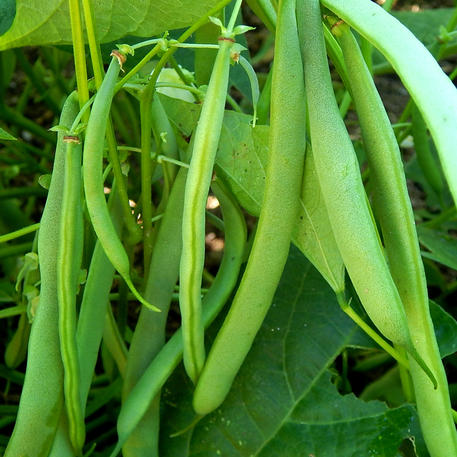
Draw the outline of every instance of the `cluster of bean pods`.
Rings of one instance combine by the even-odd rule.
[[[198,416],[209,414],[223,403],[273,300],[296,229],[306,166],[314,167],[336,247],[361,302],[377,332],[360,320],[369,333],[382,341],[411,374],[415,398],[427,446],[432,456],[457,455],[457,438],[453,422],[446,379],[430,320],[425,277],[398,145],[374,83],[349,24],[377,44],[377,33],[365,29],[361,17],[342,0],[326,0],[321,3],[332,13],[323,18],[319,0],[279,0],[277,14],[269,2],[255,2],[269,26],[275,30],[275,52],[272,73],[258,102],[259,122],[264,122],[270,101],[269,157],[260,215],[241,279],[239,273],[247,251],[245,216],[224,180],[215,173],[214,164],[222,129],[232,60],[237,60],[236,35],[247,30],[234,26],[239,0],[226,28],[219,19],[213,21],[221,26],[217,50],[199,120],[187,151],[179,151],[174,130],[154,90],[158,75],[155,70],[144,91],[139,94],[142,108],[142,128],[143,204],[148,222],[144,224],[145,268],[146,276],[141,294],[137,289],[130,246],[122,242],[122,227],[126,224],[122,176],[113,181],[108,202],[105,195],[104,143],[113,97],[126,81],[118,79],[125,56],[123,51],[113,51],[111,63],[93,100],[86,129],[77,130],[81,114],[76,91],[70,95],[63,107],[51,182],[37,240],[41,277],[40,303],[30,334],[27,371],[16,424],[5,456],[82,456],[85,439],[84,414],[102,336],[118,345],[118,366],[123,376],[122,405],[117,423],[118,443],[112,454],[130,456],[158,456],[160,389],[183,358],[185,370],[195,386],[192,406]],[[358,160],[335,99],[325,47],[323,19],[335,37],[336,65],[354,102],[359,117],[374,190],[371,205],[362,182]],[[448,125],[439,127],[437,118],[457,119],[456,110],[448,103],[437,111],[410,70],[404,68],[399,51],[380,44],[416,100],[416,135],[421,135],[419,110],[432,131],[443,162],[453,164],[445,150],[449,146]],[[221,204],[225,241],[224,256],[209,290],[202,297],[202,277],[205,265],[205,208],[210,187]],[[109,295],[116,270],[142,308],[127,355],[110,317]],[[160,150],[172,162],[163,166],[167,190],[160,206],[160,220],[153,229],[150,193],[151,132]],[[168,312],[178,278],[182,327],[165,343],[165,334]],[[230,309],[206,356],[205,330],[233,294]],[[80,272],[85,248],[92,251],[82,294],[79,298]],[[357,319],[344,297],[344,285],[329,280],[344,310]],[[90,221],[97,241],[88,249],[82,225]],[[382,9],[368,1],[356,0],[362,10],[376,17]],[[455,169],[446,173],[452,192],[456,187]],[[445,80],[433,64],[430,73],[440,84]],[[446,97],[455,102],[455,89],[445,83]],[[439,176],[429,176],[438,192],[444,187]],[[418,45],[413,50],[423,56],[427,52]],[[395,34],[407,33],[395,23]],[[172,59],[171,47],[161,59]],[[380,225],[382,240],[377,230],[375,216]],[[207,23],[208,14],[198,25]]]

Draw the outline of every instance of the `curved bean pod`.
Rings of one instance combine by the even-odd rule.
[[[295,13],[295,0],[282,0],[279,6],[271,100],[270,156],[267,168],[265,189],[259,221],[252,249],[245,272],[228,314],[214,342],[194,393],[193,405],[197,414],[207,414],[219,406],[228,394],[233,381],[247,354],[270,306],[288,256],[291,238],[299,207],[299,201],[304,162],[305,142],[305,107],[303,74]]]
[[[315,165],[333,231],[339,249],[349,275],[369,317],[385,337],[407,350],[426,372],[435,385],[436,379],[417,352],[412,343],[402,302],[389,270],[368,205],[355,152],[335,100],[328,65],[322,28],[319,0],[308,0],[299,2],[299,22],[306,45],[303,49],[307,102],[310,107],[309,118]]]
[[[431,449],[446,449],[447,453],[457,455],[457,436],[454,424],[444,368],[442,364],[430,314],[426,280],[417,237],[413,212],[409,198],[399,149],[386,112],[356,41],[346,24],[340,24],[333,29],[341,45],[351,83],[351,91],[359,116],[363,139],[370,168],[370,179],[373,183],[374,209],[380,222],[391,272],[405,308],[411,335],[417,348],[438,381],[438,389],[434,389],[424,372],[413,363],[410,364],[419,415],[425,439]],[[428,142],[427,134],[423,140]]]
[[[29,343],[26,375],[22,392],[16,423],[4,457],[16,457],[20,455],[47,457],[53,441],[63,403],[63,369],[60,351],[58,327],[57,268],[57,257],[64,178],[64,169],[66,145],[63,141],[63,133],[59,132],[51,183],[42,217],[38,239],[38,250],[41,278],[40,301],[32,326]],[[70,129],[73,121],[79,110],[78,96],[74,91],[67,99],[62,110],[60,125]]]
[[[223,185],[216,180],[212,182],[213,189],[220,202],[224,219],[225,233],[225,243],[223,259],[215,279],[209,290],[203,299],[203,321],[205,328],[210,325],[226,303],[236,284],[244,254],[246,242],[246,226],[244,217],[236,201]],[[170,339],[151,362],[126,399],[122,406],[117,425],[119,438],[118,444],[110,457],[115,457],[120,451],[122,446],[147,411],[151,403],[181,360],[183,351],[182,329],[180,329]]]
[[[180,266],[180,287],[179,298],[182,321],[182,329],[184,341],[184,365],[187,373],[195,384],[205,361],[204,332],[202,319],[201,298],[201,281],[204,264],[205,250],[205,207],[223,120],[230,65],[230,50],[234,42],[233,38],[228,38],[221,37],[220,44],[195,134],[195,138],[186,185],[183,215],[182,244],[182,252]]]
[[[144,305],[157,311],[157,309],[143,299],[134,286],[130,277],[130,264],[129,259],[111,220],[103,190],[103,158],[104,136],[106,130],[110,108],[118,75],[120,70],[120,65],[117,57],[114,55],[103,81],[95,98],[87,127],[84,146],[83,163],[84,188],[88,212],[93,226],[99,240],[104,249],[107,256],[115,268],[123,278],[134,296]]]

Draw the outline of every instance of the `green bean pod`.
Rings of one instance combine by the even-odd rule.
[[[299,25],[302,31],[304,43],[303,50],[307,103],[310,107],[309,116],[311,139],[316,169],[333,231],[339,249],[349,275],[368,315],[375,325],[386,338],[406,349],[422,367],[435,385],[437,381],[418,353],[411,341],[405,311],[397,289],[390,273],[368,204],[360,173],[358,161],[351,141],[339,112],[333,91],[326,53],[321,21],[319,0],[300,0],[299,5]]]
[[[201,284],[205,255],[205,208],[217,149],[221,132],[229,74],[230,62],[230,51],[235,39],[228,37],[220,37],[220,44],[195,134],[195,139],[186,184],[183,215],[182,244],[183,242],[180,266],[180,287],[179,298],[182,321],[182,327],[184,342],[184,366],[189,376],[195,384],[205,361],[204,333],[201,304]]]
[[[82,196],[81,181],[81,168],[82,148],[78,138],[73,136],[63,138],[67,144],[65,161],[64,182],[57,263],[57,286],[59,310],[59,336],[64,373],[64,387],[65,405],[67,413],[70,440],[77,455],[81,455],[85,437],[85,428],[83,412],[81,407],[79,365],[76,343],[76,299],[79,276],[79,271],[81,266],[83,245],[83,217],[81,201]]]
[[[342,23],[332,29],[341,45],[351,85],[351,90],[359,117],[365,149],[370,167],[370,179],[373,185],[374,210],[380,222],[385,246],[391,272],[406,311],[410,333],[418,350],[438,381],[438,389],[434,389],[424,372],[415,364],[411,362],[411,370],[421,424],[427,444],[436,449],[446,449],[446,453],[457,455],[457,436],[452,415],[445,373],[441,360],[430,315],[426,280],[415,226],[414,215],[409,198],[399,149],[388,117],[357,43],[348,26]],[[429,142],[426,134],[424,140]]]
[[[178,277],[182,243],[182,220],[184,193],[187,173],[187,168],[180,168],[170,194],[164,215],[161,221],[152,254],[148,277],[144,294],[145,298],[160,309],[162,313],[155,313],[144,307],[141,310],[129,350],[126,374],[123,387],[123,397],[126,398],[149,365],[165,343],[165,331],[167,316],[173,293]],[[158,395],[151,404],[148,410],[123,447],[123,453],[124,457],[144,456],[149,457],[158,456],[159,406],[160,397]]]
[[[85,412],[87,399],[97,360],[105,322],[104,317],[107,311],[107,306],[109,302],[109,297],[114,275],[114,268],[105,254],[100,242],[98,241],[93,252],[83,293],[78,319],[76,337],[79,361],[80,375],[79,379],[81,408]],[[58,428],[49,457],[74,457],[73,447],[70,441],[66,416],[62,414]],[[114,183],[108,204],[115,228],[119,232],[123,221],[120,199]]]
[[[62,198],[64,183],[64,170],[66,145],[63,141],[63,133],[59,132],[52,177],[45,208],[42,215],[38,241],[38,251],[41,277],[40,300],[32,326],[29,343],[26,373],[16,423],[4,457],[30,456],[47,457],[53,441],[63,403],[63,371],[59,340],[58,326],[57,257],[61,215]],[[79,110],[78,96],[74,91],[67,99],[62,110],[60,125],[69,129]]]
[[[265,190],[257,230],[246,269],[230,310],[214,342],[194,393],[193,405],[197,414],[208,414],[222,403],[229,391],[233,381],[247,354],[270,306],[288,256],[292,233],[298,212],[304,162],[306,117],[303,74],[295,13],[295,0],[282,0],[279,6],[273,74],[271,102],[270,153],[266,174]]]
[[[412,32],[376,3],[363,0],[322,0],[322,4],[346,22],[371,43],[385,56],[399,76],[416,104],[429,128],[437,149],[444,174],[455,202],[457,202],[457,156],[455,149],[457,142],[457,130],[455,126],[457,122],[457,90],[453,83],[443,71],[435,59],[420,41],[414,36]]]
[[[203,321],[205,328],[209,326],[224,306],[237,282],[246,244],[246,226],[244,217],[235,199],[219,180],[212,182],[212,188],[220,203],[224,219],[225,235],[225,244],[223,258],[215,279],[209,290],[203,299]],[[182,328],[174,334],[148,366],[123,403],[117,424],[119,439],[118,443],[110,457],[117,456],[123,445],[149,408],[151,403],[181,360],[183,352],[183,345]]]
[[[112,60],[94,101],[86,131],[84,146],[83,163],[84,188],[88,212],[93,226],[99,240],[104,249],[107,256],[115,268],[123,278],[134,296],[144,305],[157,311],[157,309],[144,300],[134,286],[130,276],[130,264],[129,259],[111,220],[103,190],[103,159],[104,135],[106,131],[110,108],[114,93],[115,86],[120,69],[120,65],[117,57],[113,56]]]

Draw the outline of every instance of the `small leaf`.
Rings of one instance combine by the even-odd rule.
[[[70,132],[70,131],[67,127],[59,125],[52,126],[54,127],[49,128],[49,131],[60,133],[60,132],[65,134],[69,134]]]
[[[47,190],[49,190],[50,185],[52,176],[51,174],[47,174],[43,175],[40,175],[38,179],[38,184],[42,187]]]
[[[233,30],[233,35],[240,35],[252,30],[255,30],[255,27],[253,27],[245,25],[237,25]]]
[[[157,92],[164,94],[170,97],[180,99],[192,103],[194,100],[192,93],[185,89],[176,88],[172,87],[161,87],[157,89]],[[175,70],[171,68],[164,68],[160,73],[157,82],[162,83],[169,83],[182,84],[181,78]],[[190,74],[186,70],[185,74]]]
[[[430,301],[430,311],[434,326],[436,336],[441,356],[443,358],[456,352],[457,350],[457,321],[438,304],[431,300]]]
[[[238,53],[240,53],[244,51],[247,51],[247,48],[241,44],[239,43],[234,43],[231,49],[231,52]]]
[[[418,226],[418,234],[420,243],[427,248],[431,252],[422,252],[423,257],[429,258],[446,266],[455,270],[457,270],[457,239],[449,235],[448,233],[421,226]]]
[[[80,135],[87,127],[87,122],[82,122],[77,125],[77,127],[73,130],[72,134],[76,136]]]
[[[13,141],[17,141],[17,138],[10,134],[6,131],[0,127],[0,140]]]
[[[224,30],[224,26],[220,19],[217,17],[209,16],[209,19],[212,23],[221,28],[221,30]]]
[[[133,56],[134,54],[134,49],[128,44],[116,44],[117,47],[120,52],[126,55],[128,54]]]

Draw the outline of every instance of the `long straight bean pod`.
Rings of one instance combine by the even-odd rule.
[[[303,55],[307,101],[310,108],[309,113],[310,132],[316,169],[330,221],[338,247],[349,275],[369,317],[385,337],[407,350],[427,373],[431,380],[436,384],[433,374],[423,361],[412,343],[408,328],[406,316],[399,294],[391,275],[371,216],[354,149],[339,111],[334,95],[327,59],[321,20],[319,0],[299,0],[299,25],[303,39]]]
[[[105,324],[105,316],[109,302],[109,296],[114,276],[114,268],[105,254],[99,240],[95,246],[92,256],[85,284],[77,324],[76,337],[80,372],[79,379],[80,400],[83,413],[85,413],[86,405],[90,387],[93,376]],[[60,421],[49,457],[74,457],[73,447],[70,441],[68,430],[68,422],[63,410]],[[108,202],[110,212],[115,228],[119,232],[122,225],[122,212],[120,199],[114,183]]]
[[[67,146],[63,141],[64,133],[59,132],[51,182],[45,207],[41,220],[38,241],[38,251],[41,277],[40,300],[32,325],[29,343],[26,373],[16,423],[4,457],[32,456],[37,457],[47,457],[55,435],[63,404],[63,370],[60,350],[58,326],[57,269],[57,261],[64,176],[65,153]],[[65,102],[59,124],[69,130],[79,110],[77,93],[72,93]]]
[[[193,405],[197,414],[207,414],[219,406],[228,394],[234,379],[248,352],[270,306],[288,255],[294,223],[298,213],[300,193],[304,162],[305,142],[305,106],[303,72],[295,13],[295,0],[282,0],[279,5],[271,99],[270,153],[267,168],[265,190],[257,230],[247,266],[229,312],[214,342],[194,394]]]
[[[203,366],[205,358],[204,337],[201,303],[201,285],[205,254],[205,208],[213,170],[214,162],[221,132],[230,67],[230,51],[234,43],[234,38],[229,35],[219,38],[219,47],[197,127],[186,184],[183,215],[182,244],[182,252],[180,266],[180,291],[179,296],[184,344],[184,364],[186,371],[191,379],[196,382]]]
[[[203,323],[205,328],[210,325],[226,303],[236,285],[246,245],[246,226],[244,217],[234,197],[226,190],[224,185],[216,181],[211,185],[220,203],[224,219],[225,237],[224,255],[215,279],[209,290],[203,299]],[[147,412],[152,402],[168,378],[180,362],[183,354],[183,347],[182,328],[173,334],[173,335],[148,366],[123,403],[117,425],[119,441],[111,457],[118,455],[124,443]]]
[[[84,144],[83,163],[84,188],[88,212],[93,226],[99,240],[104,249],[107,256],[115,268],[119,272],[134,295],[140,302],[146,306],[154,308],[144,300],[134,286],[130,276],[130,264],[128,256],[110,217],[104,193],[103,178],[103,159],[104,139],[116,82],[120,70],[119,53],[117,52],[113,57],[102,84],[97,93],[92,108],[86,131],[86,135]]]
[[[85,428],[83,412],[80,397],[80,372],[76,342],[76,299],[83,249],[83,228],[81,168],[82,149],[79,138],[73,136],[63,138],[67,142],[64,177],[64,183],[57,263],[57,286],[59,310],[59,335],[61,354],[64,370],[64,388],[65,406],[67,413],[70,440],[77,455],[81,455],[85,437]]]
[[[410,333],[416,347],[438,381],[438,389],[434,389],[426,375],[415,363],[411,361],[411,371],[419,415],[425,440],[433,456],[450,455],[457,455],[457,436],[453,419],[445,372],[442,364],[430,314],[426,280],[415,225],[413,212],[409,198],[399,148],[388,117],[357,43],[348,26],[344,23],[335,26],[333,30],[341,45],[351,86],[351,90],[359,117],[365,149],[370,167],[370,179],[373,184],[374,209],[382,228],[382,233],[391,272],[406,311]]]

